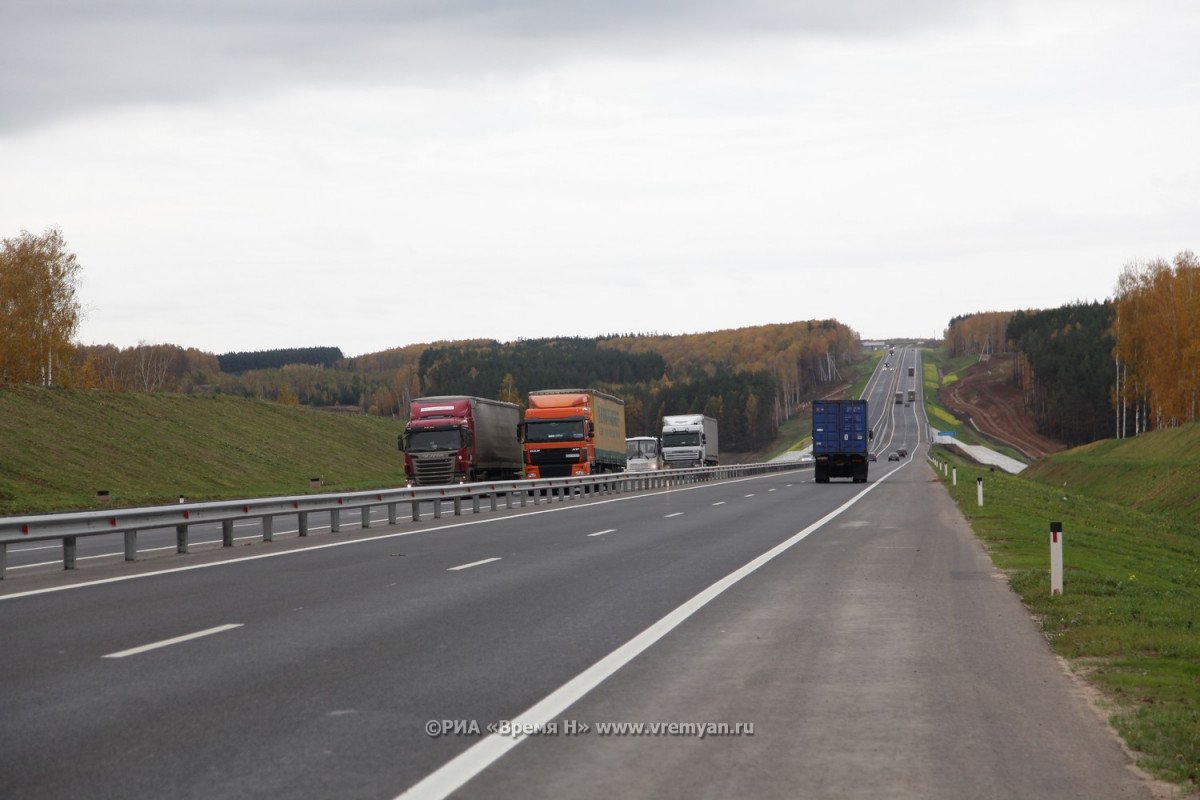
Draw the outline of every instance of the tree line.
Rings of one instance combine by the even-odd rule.
[[[220,369],[224,373],[238,374],[257,369],[275,369],[295,364],[332,367],[342,361],[344,357],[340,347],[307,347],[301,348],[271,349],[251,352],[231,352],[217,356]]]
[[[1074,446],[1112,436],[1119,438],[1196,421],[1200,413],[1200,261],[1192,251],[1183,251],[1170,262],[1162,259],[1126,266],[1118,278],[1115,296],[1107,302],[1079,303],[1042,311],[992,312],[955,317],[947,327],[944,348],[950,356],[980,353],[988,341],[1002,340],[1018,356],[1014,380],[1022,390],[1026,409],[1032,413],[1039,431]],[[996,331],[1003,322],[1004,334],[998,337]]]
[[[1189,250],[1178,254],[1171,263],[1161,260],[1128,265],[1119,277],[1114,305],[1115,348],[1108,369],[1114,371],[1110,386],[1113,400],[1115,435],[1121,437],[1195,421],[1200,410],[1200,260]]]
[[[954,358],[970,355],[980,355],[986,352],[995,353],[1008,352],[1010,348],[1009,324],[1015,312],[1009,311],[982,312],[958,316],[951,319],[943,335],[943,347],[948,356]]]
[[[180,345],[139,342],[135,347],[73,344],[80,314],[74,290],[80,268],[57,230],[38,237],[28,233],[3,243],[0,269],[0,384],[35,383],[126,391],[204,393],[219,392],[295,404],[357,408],[366,413],[404,417],[413,398],[433,394],[471,394],[523,402],[527,391],[548,388],[595,387],[626,398],[629,433],[655,433],[665,413],[706,413],[721,420],[723,447],[737,449],[757,448],[774,438],[778,424],[796,412],[816,389],[840,379],[839,368],[860,358],[857,333],[835,320],[815,320],[679,336],[627,335],[520,340],[509,343],[479,340],[419,344],[348,358],[336,347],[292,348],[216,355]]]
[[[1007,329],[1007,337],[1018,358],[1015,379],[1022,390],[1026,409],[1031,412],[1040,432],[1071,445],[1083,444],[1104,437],[1111,432],[1112,408],[1110,398],[1112,353],[1114,345],[1112,333],[1113,310],[1110,303],[1075,304],[1049,310],[1013,313]]]

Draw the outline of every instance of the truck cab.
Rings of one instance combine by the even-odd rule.
[[[470,462],[470,449],[473,443],[473,435],[465,418],[448,416],[439,418],[411,419],[400,439],[400,448],[404,453],[405,471],[414,485],[432,485],[465,482],[470,479],[466,465]]]
[[[536,390],[528,395],[529,404],[520,427],[520,438],[523,443],[525,476],[530,479],[577,476],[618,471],[625,469],[624,401],[594,389]]]
[[[716,419],[699,414],[664,416],[661,437],[661,448],[664,465],[668,467],[691,467],[714,466],[718,464],[718,424]]]
[[[420,486],[470,482],[478,480],[519,478],[522,470],[521,446],[516,437],[516,428],[520,418],[519,407],[514,404],[470,396],[441,396],[415,399],[410,405],[410,418],[399,440],[399,447],[404,453],[405,472],[411,484]]]

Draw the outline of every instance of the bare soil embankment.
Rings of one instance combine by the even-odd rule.
[[[968,420],[981,433],[989,438],[1010,446],[1033,460],[1066,449],[1066,445],[1038,433],[1032,416],[1024,410],[1021,390],[1013,381],[1015,357],[1011,355],[999,355],[973,365],[962,378],[940,391],[939,398],[944,406],[960,417]]]

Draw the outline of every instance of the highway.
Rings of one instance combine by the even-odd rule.
[[[869,484],[813,484],[811,470],[378,528],[354,537],[312,536],[300,550],[261,544],[213,554],[204,568],[169,571],[200,556],[90,566],[71,575],[34,568],[0,586],[0,643],[6,679],[0,691],[0,796],[7,797],[514,797],[1149,797],[1114,738],[1080,696],[923,461],[921,407],[889,402],[908,375],[900,369],[878,370],[867,390],[878,452],[907,447],[913,458],[873,463]],[[604,735],[599,723],[752,723],[753,735]],[[503,720],[563,722],[589,727],[531,736],[489,735],[486,725]],[[136,568],[138,578],[101,582]],[[904,349],[891,362],[916,358]]]

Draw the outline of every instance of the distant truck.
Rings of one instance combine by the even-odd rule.
[[[624,401],[594,389],[562,389],[531,392],[521,429],[521,439],[523,443],[525,474],[527,478],[563,477],[621,471],[626,464]]]
[[[668,467],[683,467],[716,466],[719,462],[718,423],[716,419],[700,414],[664,416],[661,441],[664,465]]]
[[[663,466],[659,441],[656,437],[642,436],[626,438],[626,472],[640,472],[660,470]]]
[[[520,479],[523,471],[522,448],[517,436],[521,410],[515,404],[470,396],[434,396],[413,400],[410,405],[410,418],[399,440],[399,447],[404,452],[405,470],[412,485],[422,486],[486,480]]]
[[[900,405],[898,404],[903,404],[903,392],[897,391],[894,395],[894,403]]]
[[[907,372],[908,376],[913,377],[915,376],[915,368],[914,366],[910,366],[907,368]]]
[[[868,450],[872,433],[868,426],[868,405],[866,400],[816,400],[812,402],[813,418],[813,450],[815,479],[816,483],[828,483],[831,478],[850,478],[857,483],[866,483],[868,475]]]
[[[908,402],[915,402],[916,397],[916,393],[915,389],[908,389]]]

